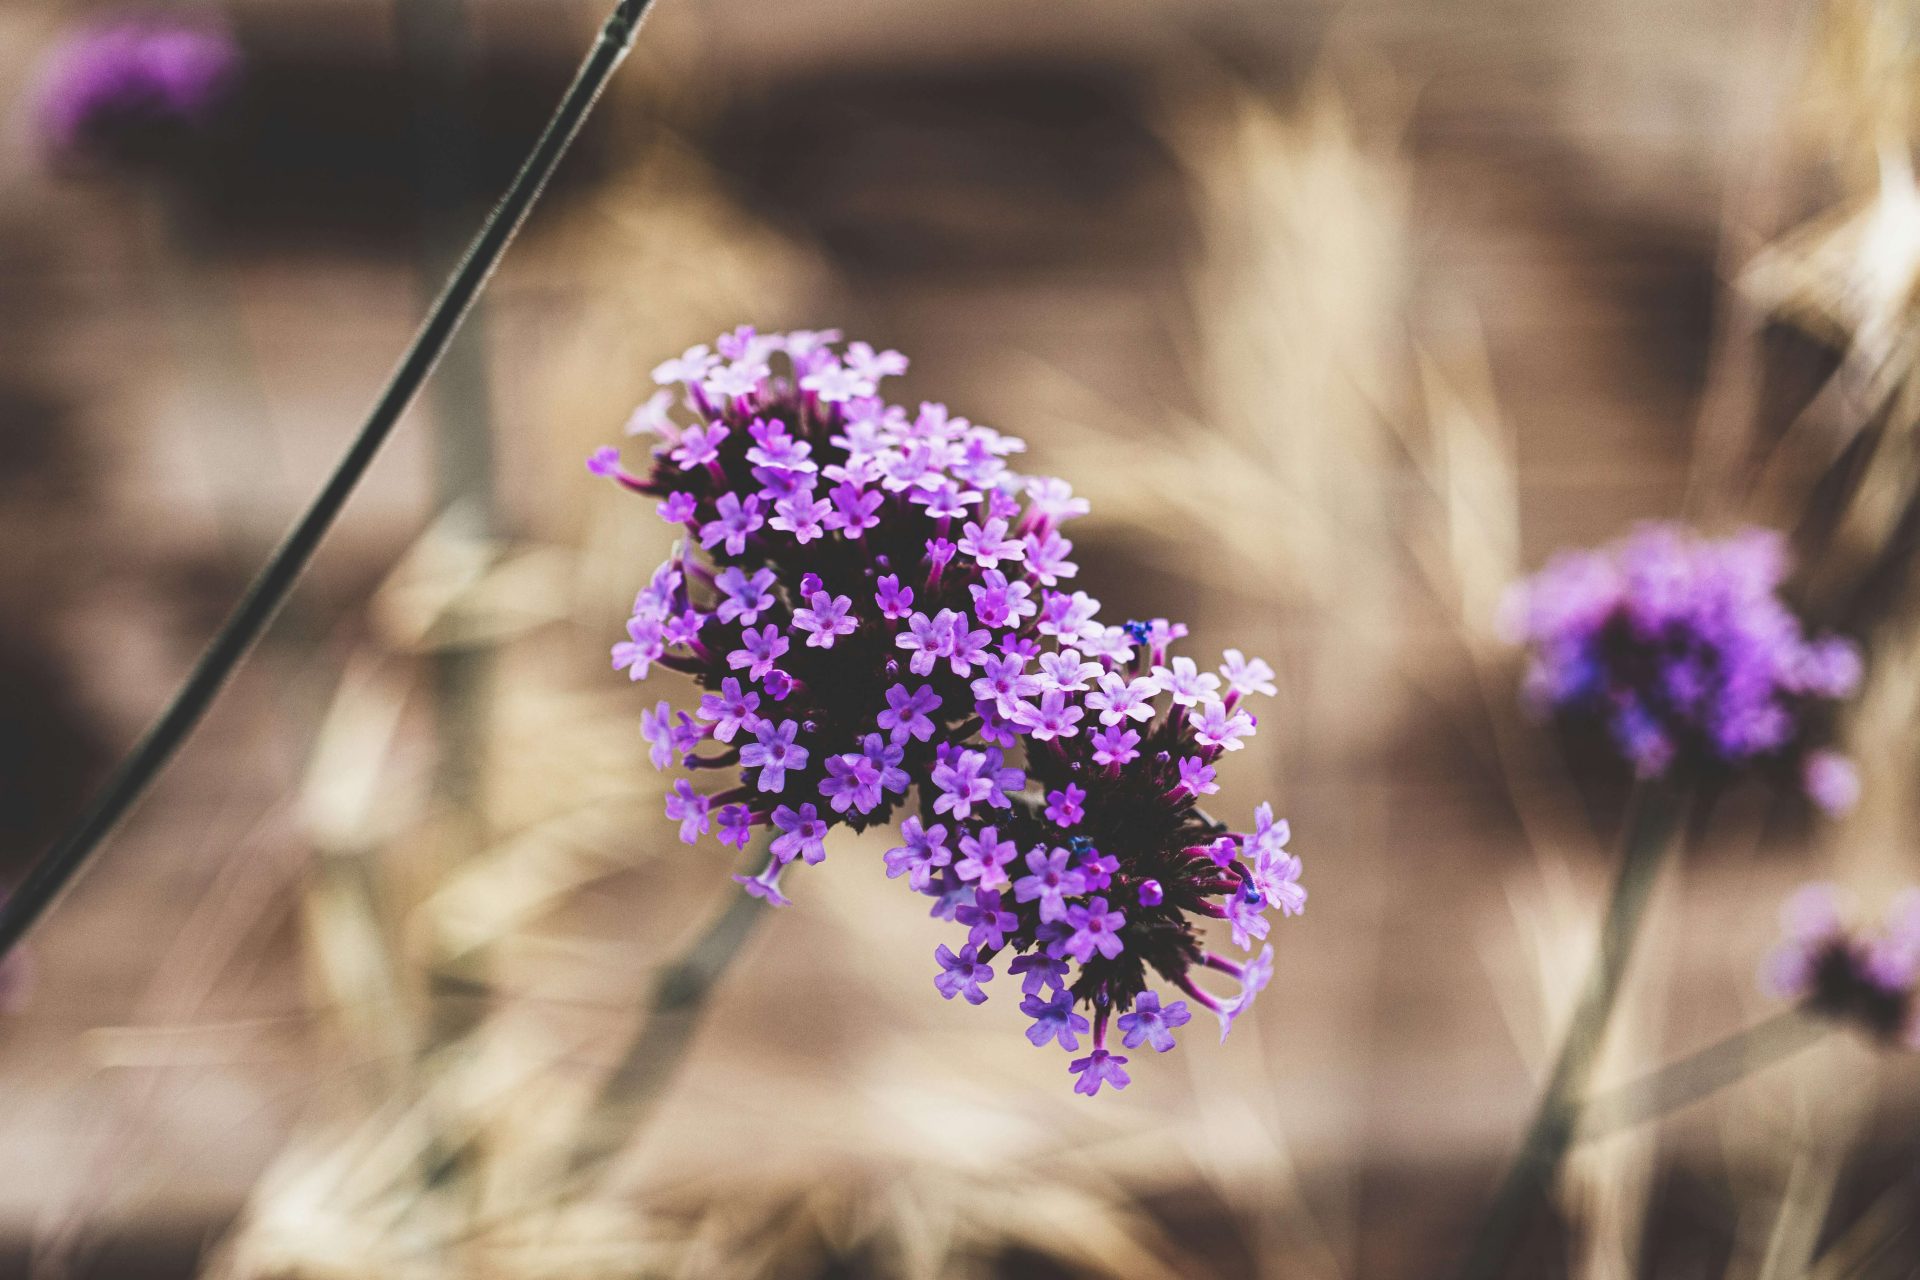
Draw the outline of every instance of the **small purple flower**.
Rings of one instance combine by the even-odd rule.
[[[1012,840],[1000,841],[995,826],[986,826],[976,834],[961,835],[958,848],[966,856],[955,865],[956,872],[963,880],[977,881],[979,889],[988,890],[1008,887],[1009,882],[1005,867],[1018,855],[1016,846]]]
[[[723,680],[720,694],[709,693],[703,696],[697,715],[702,719],[716,721],[712,734],[720,742],[731,742],[743,727],[751,733],[753,724],[760,720],[755,711],[760,702],[759,693],[744,689],[737,678],[729,676]]]
[[[763,793],[780,793],[784,788],[786,771],[806,768],[810,753],[807,748],[796,743],[799,726],[794,720],[786,720],[777,725],[764,719],[754,731],[757,741],[741,747],[740,760],[742,767],[759,769],[758,790]]]
[[[1093,759],[1096,764],[1116,768],[1125,766],[1140,756],[1137,747],[1141,740],[1139,733],[1115,724],[1100,729],[1092,735],[1091,742],[1095,748]]]
[[[1781,910],[1785,938],[1767,958],[1762,984],[1776,996],[1803,1002],[1814,1013],[1852,1024],[1884,1042],[1920,1049],[1920,889],[1909,889],[1893,899],[1878,930],[1855,930],[1845,922],[1840,894],[1829,884],[1810,884],[1797,891]]]
[[[1243,879],[1227,907],[1228,919],[1231,926],[1234,945],[1243,950],[1251,950],[1254,940],[1267,938],[1271,924],[1265,917],[1264,912],[1268,899],[1262,891]]]
[[[1218,1013],[1221,1024],[1221,1040],[1224,1042],[1235,1020],[1252,1005],[1255,998],[1269,983],[1273,975],[1274,955],[1271,945],[1262,948],[1261,952],[1243,967],[1230,967],[1229,972],[1236,972],[1241,984],[1241,990],[1238,996],[1222,1005]]]
[[[1067,695],[1056,691],[1044,694],[1037,705],[1031,702],[1021,703],[1016,706],[1012,717],[1015,723],[1023,727],[1029,736],[1037,741],[1048,741],[1058,738],[1069,738],[1079,734],[1077,723],[1085,714],[1081,707],[1067,702]]]
[[[643,740],[650,744],[649,758],[655,770],[666,770],[685,754],[680,749],[684,736],[674,720],[674,713],[670,703],[662,699],[654,709],[641,713],[641,732]],[[685,713],[679,713],[679,720],[691,724]],[[699,735],[696,729],[695,742]]]
[[[1084,805],[1088,793],[1077,785],[1070,783],[1064,789],[1048,792],[1045,814],[1049,821],[1062,828],[1072,828],[1085,817]]]
[[[935,813],[951,813],[955,819],[964,820],[970,816],[974,805],[989,801],[993,793],[993,782],[985,773],[988,758],[981,751],[962,750],[936,764],[930,779],[940,794],[935,798]]]
[[[722,622],[737,622],[743,627],[754,625],[761,613],[771,608],[776,600],[772,592],[777,577],[771,569],[759,569],[750,578],[739,567],[727,567],[717,576],[715,585],[723,596],[716,613]]]
[[[771,859],[759,874],[751,877],[737,874],[731,878],[741,885],[750,895],[764,900],[772,906],[779,907],[790,906],[791,902],[779,891],[778,884],[784,865],[777,859]]]
[[[828,528],[837,529],[850,538],[860,538],[866,529],[876,527],[880,522],[878,512],[886,496],[879,491],[865,491],[848,484],[842,484],[829,491],[834,510],[824,519]]]
[[[1164,1053],[1176,1047],[1172,1030],[1189,1022],[1191,1015],[1184,1001],[1177,1000],[1163,1009],[1158,993],[1146,990],[1136,998],[1133,1011],[1118,1018],[1117,1025],[1124,1035],[1123,1046],[1130,1049],[1138,1048],[1142,1043],[1149,1043],[1158,1052]]]
[[[773,624],[769,624],[757,632],[750,629],[742,633],[742,647],[729,653],[728,664],[731,669],[747,668],[750,679],[765,680],[780,657],[790,650],[790,643]]]
[[[614,669],[627,671],[631,679],[636,681],[645,678],[652,664],[664,655],[666,647],[660,619],[635,615],[627,623],[628,641],[614,645],[611,652]]]
[[[1027,659],[1016,654],[999,657],[984,657],[980,663],[982,674],[971,682],[971,691],[981,702],[991,702],[1005,715],[1025,699],[1042,691],[1039,681],[1026,673]]]
[[[751,843],[754,823],[751,811],[741,804],[729,804],[719,809],[716,814],[718,828],[717,835],[722,844],[744,849]]]
[[[1099,687],[1086,696],[1087,707],[1100,713],[1101,723],[1106,726],[1119,725],[1130,718],[1140,722],[1153,719],[1153,709],[1150,701],[1156,691],[1154,683],[1146,678],[1129,679],[1117,672],[1105,672],[1099,679]]]
[[[951,864],[952,854],[945,844],[948,829],[940,823],[926,829],[918,816],[907,818],[900,828],[904,844],[889,851],[884,857],[888,878],[896,878],[902,874],[908,874],[910,887],[917,891],[926,891],[933,871]]]
[[[712,802],[709,797],[694,792],[688,780],[679,779],[666,797],[666,817],[680,823],[680,839],[687,844],[695,844],[700,836],[710,830],[709,812]]]
[[[1075,1002],[1070,993],[1060,989],[1046,1000],[1035,994],[1027,994],[1020,1006],[1021,1011],[1035,1021],[1026,1034],[1035,1047],[1043,1047],[1056,1040],[1063,1049],[1075,1052],[1079,1047],[1078,1035],[1089,1031],[1089,1020],[1074,1011]]]
[[[1003,561],[1018,561],[1024,559],[1026,549],[1022,541],[1007,536],[1007,522],[1003,519],[989,519],[983,524],[968,522],[963,526],[963,535],[956,544],[959,551],[973,559],[981,569],[991,570]]]
[[[968,1003],[977,1005],[985,1002],[987,997],[980,984],[992,980],[994,973],[989,964],[979,961],[976,947],[970,944],[963,947],[957,955],[942,943],[937,949],[935,956],[943,971],[934,978],[935,986],[944,998],[950,1000],[956,995],[962,995]]]
[[[686,429],[680,436],[677,444],[671,451],[670,456],[684,470],[690,471],[700,467],[711,466],[716,461],[720,445],[730,433],[729,428],[723,425],[704,426],[696,425]]]
[[[1065,978],[1070,969],[1065,961],[1041,951],[1036,951],[1016,957],[1009,965],[1009,973],[1023,975],[1022,993],[1032,995],[1049,988],[1059,991],[1065,991]]]
[[[815,591],[809,599],[809,606],[795,610],[793,622],[796,629],[810,633],[806,642],[809,647],[831,648],[838,637],[850,634],[858,628],[858,620],[848,616],[852,600],[848,595],[830,596],[825,591]]]
[[[895,684],[886,691],[887,709],[879,713],[877,720],[879,727],[888,733],[893,743],[904,743],[910,739],[926,742],[933,736],[935,725],[929,714],[941,707],[941,700],[930,686],[922,685],[910,690],[906,686]]]
[[[825,858],[824,840],[828,829],[826,822],[820,819],[813,804],[805,803],[795,809],[785,805],[776,807],[771,816],[772,825],[782,833],[771,842],[771,852],[782,864],[799,855],[807,864],[817,864]]]
[[[1020,879],[1013,887],[1018,902],[1039,901],[1039,917],[1043,922],[1067,919],[1066,898],[1078,896],[1086,891],[1085,877],[1081,871],[1070,867],[1071,851],[1061,848],[1049,850],[1037,848],[1027,853],[1026,862],[1030,874]]]
[[[973,904],[962,904],[956,911],[954,917],[957,923],[969,926],[969,942],[983,949],[997,950],[1005,946],[1007,935],[1018,929],[1020,919],[1014,912],[1002,910],[1000,893],[986,890],[978,890]]]
[[[1123,1068],[1128,1059],[1122,1056],[1116,1056],[1104,1049],[1095,1048],[1088,1057],[1074,1060],[1068,1069],[1078,1077],[1073,1091],[1090,1096],[1096,1096],[1103,1084],[1110,1084],[1116,1091],[1130,1084],[1130,1076]]]
[[[1109,959],[1117,957],[1125,947],[1119,932],[1125,925],[1125,915],[1118,911],[1109,911],[1105,897],[1095,897],[1087,905],[1073,904],[1069,906],[1066,919],[1073,931],[1063,944],[1063,952],[1083,965],[1089,962],[1095,952]]]
[[[1182,757],[1177,764],[1179,784],[1191,796],[1215,794],[1220,790],[1216,780],[1216,771],[1204,761],[1195,757]]]
[[[1276,695],[1273,669],[1265,662],[1257,658],[1248,659],[1239,649],[1226,649],[1223,655],[1224,661],[1220,670],[1228,689],[1228,700],[1254,693],[1260,693],[1270,697]]]
[[[902,586],[897,575],[890,574],[881,577],[876,585],[875,599],[885,618],[895,621],[911,614],[914,595],[912,588]]]
[[[1229,711],[1220,701],[1206,701],[1191,721],[1195,738],[1203,745],[1230,751],[1242,749],[1244,745],[1241,739],[1253,734],[1255,727],[1253,718],[1245,711]]]
[[[662,503],[659,509],[659,515],[665,523],[680,525],[687,524],[697,519],[698,503],[691,493],[677,492],[668,496]]]
[[[983,572],[981,582],[968,586],[973,599],[973,614],[985,627],[996,628],[1017,624],[1024,618],[1033,617],[1038,607],[1031,599],[1032,587],[1023,580],[1009,580],[1006,574],[996,568]]]
[[[762,502],[758,495],[751,495],[743,502],[737,494],[727,493],[720,496],[716,505],[717,518],[701,527],[699,536],[702,547],[710,548],[723,543],[727,554],[737,556],[744,554],[747,539],[766,522],[761,510]]]

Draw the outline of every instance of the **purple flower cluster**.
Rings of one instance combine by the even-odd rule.
[[[1596,727],[1640,777],[1657,778],[1678,770],[1711,777],[1760,766],[1791,771],[1814,802],[1831,812],[1850,808],[1858,792],[1852,764],[1832,752],[1811,749],[1816,716],[1858,684],[1861,663],[1856,648],[1844,638],[1810,639],[1776,593],[1788,567],[1783,541],[1770,531],[1751,529],[1717,541],[1672,524],[1647,524],[1611,547],[1556,556],[1539,574],[1513,588],[1505,620],[1513,638],[1531,648],[1525,688],[1531,706],[1574,727]]]
[[[114,165],[164,163],[211,128],[238,81],[241,55],[231,35],[218,26],[155,14],[120,18],[83,28],[67,37],[45,60],[38,97],[38,125],[47,152],[62,163]]]
[[[1776,996],[1805,1002],[1813,1011],[1858,1025],[1880,1039],[1920,1049],[1920,930],[1920,889],[1910,889],[1894,900],[1880,928],[1870,932],[1850,930],[1844,921],[1840,895],[1831,884],[1803,885],[1782,910],[1784,938],[1767,960],[1762,985]]]
[[[1079,1093],[1129,1083],[1121,1048],[1170,1050],[1193,1002],[1219,1016],[1223,1034],[1272,976],[1268,908],[1296,915],[1307,898],[1285,825],[1261,804],[1251,831],[1232,832],[1197,807],[1217,787],[1214,764],[1255,732],[1246,697],[1275,692],[1269,666],[1230,650],[1218,674],[1168,650],[1187,630],[1163,619],[1110,626],[1082,590],[1062,526],[1088,509],[1063,480],[1019,477],[1006,462],[1024,444],[927,402],[913,412],[880,398],[881,381],[906,370],[906,358],[828,333],[761,335],[743,328],[658,367],[659,392],[635,413],[628,432],[656,437],[646,474],[625,471],[614,447],[596,452],[589,469],[660,501],[660,514],[688,535],[639,595],[613,663],[639,680],[657,665],[689,674],[705,692],[691,713],[661,702],[642,719],[656,766],[730,775],[713,793],[678,779],[666,807],[688,843],[708,834],[743,849],[763,827],[773,834],[765,869],[739,879],[752,894],[783,905],[782,877],[794,862],[819,863],[831,828],[883,825],[908,808],[884,867],[966,934],[936,951],[940,995],[983,1003],[1000,965],[1017,978],[1031,1041],[1067,1049]],[[1206,950],[1196,924],[1224,920],[1247,962]],[[1224,974],[1238,990],[1220,997],[1197,984],[1197,969]],[[1186,996],[1163,1005],[1153,974]],[[697,421],[674,421],[676,401]]]

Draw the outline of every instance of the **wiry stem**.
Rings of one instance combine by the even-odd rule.
[[[659,976],[649,1010],[600,1093],[572,1157],[568,1182],[577,1184],[605,1165],[634,1134],[691,1046],[693,1035],[712,990],[769,910],[760,900],[739,892],[707,929]]]
[[[1834,1027],[1796,1006],[1785,1010],[1627,1084],[1590,1097],[1585,1104],[1585,1117],[1575,1141],[1593,1141],[1667,1115],[1805,1050],[1830,1035]]]
[[[627,52],[653,0],[619,0],[576,76],[502,200],[489,215],[424,322],[358,434],[315,499],[247,589],[163,714],[119,767],[74,827],[39,861],[16,892],[0,908],[0,959],[4,958],[55,901],[101,843],[162,772],[280,608],[363,475],[447,347]]]
[[[1657,873],[1687,808],[1680,793],[1651,785],[1639,791],[1627,828],[1624,856],[1601,929],[1598,952],[1532,1122],[1519,1151],[1479,1229],[1459,1275],[1465,1280],[1480,1280],[1497,1275],[1509,1258],[1520,1231],[1564,1158],[1578,1128],[1589,1078],[1601,1050]]]

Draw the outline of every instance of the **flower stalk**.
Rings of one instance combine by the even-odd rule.
[[[0,910],[0,960],[4,958],[47,911],[116,826],[171,761],[283,604],[378,452],[442,356],[628,51],[653,0],[619,0],[527,159],[463,256],[355,438],[314,500],[247,589],[172,700],[69,832],[46,853]]]
[[[1464,1280],[1486,1280],[1499,1274],[1509,1259],[1520,1232],[1563,1161],[1579,1130],[1591,1074],[1602,1050],[1654,884],[1688,809],[1685,793],[1670,786],[1649,783],[1637,790],[1627,825],[1623,858],[1602,925],[1598,950],[1534,1116],[1520,1148],[1478,1230],[1459,1275]]]
[[[1834,1024],[1815,1017],[1805,1008],[1795,1005],[1635,1080],[1587,1098],[1576,1142],[1587,1142],[1615,1134],[1673,1113],[1799,1053],[1830,1036]]]

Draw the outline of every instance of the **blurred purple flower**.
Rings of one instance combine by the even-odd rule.
[[[1909,889],[1894,899],[1878,929],[1865,931],[1847,927],[1839,891],[1828,883],[1803,885],[1782,908],[1783,939],[1768,957],[1762,975],[1762,985],[1774,996],[1804,1002],[1812,1011],[1857,1025],[1882,1040],[1920,1049],[1920,912],[1920,889]]]
[[[77,166],[165,166],[215,128],[240,79],[243,55],[230,33],[217,23],[157,13],[117,17],[74,30],[44,58],[36,103],[36,122],[43,147],[56,163]]]
[[[1503,618],[1511,637],[1529,648],[1525,696],[1534,709],[1574,727],[1595,727],[1640,777],[1657,778],[1679,771],[1718,777],[1761,767],[1793,779],[1821,808],[1839,812],[1856,799],[1857,782],[1843,757],[1814,749],[1824,712],[1855,689],[1860,675],[1860,656],[1850,641],[1834,637],[1809,638],[1776,592],[1788,569],[1783,541],[1769,530],[1749,529],[1723,539],[1705,538],[1677,524],[1646,524],[1618,543],[1595,551],[1564,553],[1511,592]]]

